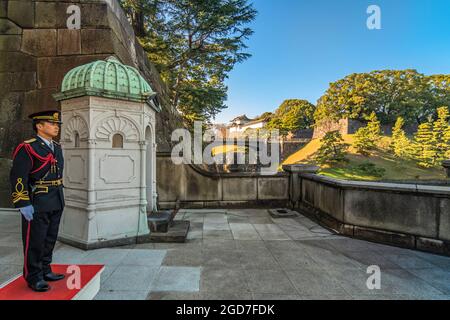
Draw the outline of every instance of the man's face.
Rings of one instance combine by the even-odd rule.
[[[59,133],[59,125],[60,124],[51,122],[43,121],[45,122],[38,123],[36,126],[39,134],[53,138],[57,137]]]

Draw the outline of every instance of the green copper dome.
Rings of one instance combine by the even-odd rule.
[[[109,98],[136,101],[142,102],[147,101],[156,95],[150,86],[135,68],[123,64],[114,57],[110,57],[105,60],[101,60],[79,66],[69,71],[65,76],[62,83],[61,92],[54,95],[55,99],[58,101],[81,96],[88,95],[99,96]]]

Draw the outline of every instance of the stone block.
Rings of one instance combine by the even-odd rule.
[[[7,10],[8,2],[5,0],[0,0],[0,18],[6,18],[7,16]]]
[[[345,217],[345,223],[357,225],[370,228],[386,230],[400,233],[416,235],[431,238],[437,238],[437,216],[439,208],[439,199],[431,196],[423,196],[408,192],[389,192],[373,190],[367,190],[349,189],[345,191],[344,203]]]
[[[105,59],[108,55],[98,55],[94,56],[90,55],[83,56],[70,56],[52,57],[38,58],[37,68],[38,74],[38,88],[52,88],[56,87],[60,88],[63,79],[65,74],[72,69],[78,66],[97,60]]]
[[[334,218],[342,222],[344,221],[343,203],[342,199],[343,195],[343,189],[336,188],[323,184],[319,184],[316,189],[316,193],[314,195],[314,202],[320,210],[330,215]]]
[[[289,181],[288,177],[277,178],[259,177],[258,180],[258,199],[266,200],[277,199],[288,199],[289,195],[288,194],[288,187]]]
[[[235,177],[237,178],[223,178],[223,200],[227,201],[228,200],[234,201],[249,200],[257,200],[257,179],[253,178]]]
[[[40,57],[43,56],[56,56],[56,30],[52,29],[27,29],[23,31],[22,47],[22,51],[31,55]]]
[[[111,29],[82,29],[81,32],[81,50],[83,54],[111,53],[114,53],[114,47],[112,42],[111,33]]]
[[[318,209],[328,214],[334,218],[340,221],[344,221],[343,205],[342,196],[343,192],[341,189],[326,185],[321,182],[306,179],[302,179],[302,200],[313,206]]]
[[[193,170],[190,166],[186,166],[186,192],[186,196],[185,200],[190,201],[205,201],[216,200],[220,198],[221,188],[219,181],[215,179],[211,179]]]
[[[435,239],[431,239],[422,237],[417,237],[416,242],[416,247],[418,250],[435,253],[438,254],[444,254],[444,248],[445,250],[444,241]]]
[[[415,248],[415,240],[414,236],[399,233],[373,229],[355,226],[354,229],[354,237],[375,242],[389,244],[405,248],[411,248],[411,249]]]
[[[18,25],[23,28],[32,28],[34,25],[34,19],[35,9],[34,11],[35,1],[25,1],[21,0],[19,1],[8,1],[8,18],[14,22]]]
[[[93,27],[98,28],[104,28],[109,27],[108,14],[108,6],[104,1],[96,3],[80,3],[81,17],[81,28],[91,28]]]
[[[29,139],[33,136],[32,128],[29,121],[15,121],[13,126],[1,125],[0,135],[1,151],[1,156],[4,157],[10,158],[12,153],[19,142]],[[5,190],[9,190],[9,186],[1,186]]]
[[[35,6],[35,28],[57,28],[57,13],[56,9],[57,3],[53,2],[37,2]]]
[[[0,52],[0,72],[36,72],[36,59],[30,55],[20,52]]]
[[[57,88],[45,88],[47,89],[33,90],[25,93],[25,98],[23,108],[23,112],[22,116],[23,120],[26,120],[29,114],[42,111],[48,109],[58,109],[58,103],[53,99],[52,94],[58,92]]]
[[[341,234],[352,237],[354,236],[354,226],[352,225],[345,224],[341,224],[338,231]]]
[[[5,18],[0,18],[0,34],[4,35],[7,34],[11,35],[14,34],[18,35],[22,34],[22,29],[17,25],[11,21]]]
[[[158,198],[159,202],[171,202],[175,203],[176,199],[184,200],[185,196],[186,179],[185,178],[184,166],[181,165],[177,166],[173,164],[170,157],[157,157],[156,164],[157,165],[156,172]],[[176,184],[172,183],[177,180]]]
[[[99,28],[104,28],[108,27],[108,19],[107,10],[108,6],[105,2],[89,3],[73,3],[77,1],[65,2],[45,2],[41,1],[36,3],[35,26],[37,28],[67,28],[67,19],[71,16],[66,12],[70,5],[78,5],[80,8],[81,28],[90,28],[94,27]]]
[[[79,30],[59,29],[57,37],[57,51],[58,55],[62,55],[81,54],[81,31]]]
[[[21,36],[19,35],[0,35],[0,51],[19,51],[21,46]]]
[[[0,97],[0,122],[14,122],[20,118],[20,116],[24,99],[24,92],[8,92]]]
[[[0,88],[0,92],[5,92],[13,90],[18,91],[25,91],[32,90],[36,88],[36,72],[7,72],[5,73],[0,73],[0,83],[3,85]]]
[[[439,235],[439,239],[447,241],[450,241],[450,199],[446,198],[441,198],[440,201],[440,211],[439,209],[440,215]]]

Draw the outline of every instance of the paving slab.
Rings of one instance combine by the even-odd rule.
[[[116,249],[104,248],[90,251],[78,262],[81,264],[95,264],[116,265],[120,265],[124,260],[126,256],[130,253],[132,249]]]
[[[263,240],[290,240],[291,238],[281,229],[276,225],[274,224],[253,224],[254,227],[260,236]]]
[[[246,269],[246,274],[249,287],[252,293],[281,294],[287,295],[292,294],[297,294],[297,291],[285,273],[281,270],[250,270]]]
[[[160,292],[163,291],[171,291],[194,292],[198,292],[200,288],[200,268],[196,267],[182,267],[164,266],[160,268],[160,269],[156,277],[151,286],[151,290]]]
[[[240,256],[240,260],[242,267],[246,270],[252,271],[259,270],[266,270],[268,269],[281,271],[281,267],[280,265],[273,256],[268,249],[256,249],[254,250],[242,250]]]
[[[233,235],[234,240],[261,240],[261,238],[259,234],[256,230],[253,224],[249,223],[230,223],[230,228]]]
[[[237,250],[229,250],[207,249],[203,249],[203,260],[202,265],[207,266],[213,266],[224,267],[235,268],[241,266],[241,259],[240,261],[241,253]]]
[[[156,277],[160,268],[161,267],[132,266],[134,267],[126,266],[118,266],[113,272],[109,278],[104,282],[102,286],[102,290],[127,291],[150,291],[150,287],[153,281]]]
[[[230,230],[204,230],[203,233],[203,238],[204,240],[211,239],[225,239],[232,240],[233,238],[233,236]]]
[[[194,249],[190,248],[186,249],[181,248],[177,249],[169,249],[162,262],[163,266],[201,266],[203,263],[203,252],[201,248],[196,248]]]
[[[120,264],[122,265],[145,266],[160,266],[168,250],[157,250],[139,249],[135,249],[129,251],[127,255],[125,256]]]
[[[296,288],[299,295],[307,296],[314,295],[347,295],[347,293],[339,281],[328,275],[324,270],[304,267],[304,268],[296,270],[292,270],[286,271],[287,276]]]
[[[200,292],[210,294],[222,294],[226,293],[230,294],[234,294],[238,297],[247,294],[252,295],[247,283],[245,271],[240,267],[231,269],[226,267],[214,266],[207,266],[202,268],[200,286]],[[205,295],[201,296],[205,298]]]

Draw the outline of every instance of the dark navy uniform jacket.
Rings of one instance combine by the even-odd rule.
[[[35,212],[46,212],[59,210],[63,210],[65,205],[64,198],[62,181],[64,165],[63,153],[60,145],[53,140],[54,149],[54,153],[50,148],[38,135],[34,138],[26,141],[20,144],[16,149],[13,156],[13,164],[10,175],[12,202],[16,208],[24,207],[29,205],[33,205]],[[50,185],[47,181],[56,181],[58,180],[62,183],[58,185]],[[43,181],[48,183],[38,184]]]

